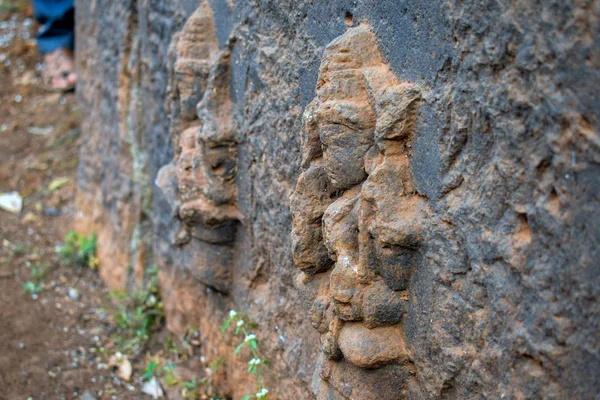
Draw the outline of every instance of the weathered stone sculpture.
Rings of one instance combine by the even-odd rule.
[[[229,92],[231,44],[223,51],[217,53],[217,44],[210,8],[205,1],[186,24],[175,43],[176,58],[171,86],[173,96],[171,109],[172,115],[171,131],[176,152],[173,162],[160,170],[156,181],[171,205],[175,219],[180,222],[180,229],[172,244],[178,246],[190,246],[190,268],[193,276],[208,286],[221,292],[228,292],[230,285],[231,242],[235,239],[237,223],[240,219],[236,207],[235,175],[237,152],[236,137],[232,122],[231,103]]]
[[[187,20],[182,30],[174,35],[171,44],[169,51],[173,60],[168,92],[172,95],[169,104],[171,111],[171,132],[176,138],[192,121],[197,121],[196,106],[203,96],[206,88],[212,64],[218,51],[218,44],[215,32],[213,13],[207,1],[203,1],[198,9]]]
[[[600,392],[600,346],[599,325],[600,175],[598,14],[590,1],[503,2],[474,0],[443,2],[381,0],[207,1],[77,1],[78,92],[83,116],[78,190],[77,231],[98,233],[99,274],[114,288],[135,288],[149,265],[158,265],[168,330],[182,337],[191,326],[199,330],[205,364],[197,368],[198,379],[211,362],[223,358],[218,393],[237,399],[249,394],[243,356],[236,357],[219,328],[231,308],[245,313],[260,326],[261,352],[271,362],[264,376],[271,397],[283,400],[312,398],[311,385],[319,399],[386,399],[593,398]],[[231,80],[217,86],[218,68],[229,69]],[[227,37],[237,37],[229,65]],[[152,185],[161,166],[160,184],[166,195]],[[291,210],[286,200],[295,189]]]
[[[365,25],[349,30],[327,47],[320,69],[315,99],[307,107],[304,115],[305,125],[302,135],[303,169],[291,202],[293,217],[293,254],[296,265],[303,270],[305,282],[323,280],[310,313],[312,325],[322,334],[324,356],[330,360],[344,360],[359,368],[372,369],[391,364],[405,367],[402,371],[410,371],[410,363],[405,345],[402,323],[409,298],[409,289],[413,270],[423,267],[424,227],[431,213],[427,199],[417,194],[411,178],[410,155],[420,91],[414,84],[399,81],[384,63],[374,36]],[[398,394],[408,382],[404,375],[396,388]],[[320,384],[316,381],[316,392],[324,397]],[[336,368],[334,363],[321,369]]]

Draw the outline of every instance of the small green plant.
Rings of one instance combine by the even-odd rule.
[[[25,254],[25,249],[23,245],[21,244],[16,244],[12,246],[10,250],[11,256],[13,258],[18,257]]]
[[[167,363],[160,371],[160,374],[163,378],[164,383],[168,386],[171,387],[178,385],[181,381],[174,373],[175,365],[171,363]]]
[[[172,353],[178,356],[180,352],[178,347],[174,341],[170,333],[166,332],[165,338],[164,349],[168,352]]]
[[[196,378],[193,378],[192,380],[184,382],[184,388],[193,390],[196,389],[197,389],[197,385]]]
[[[28,264],[30,268],[31,275],[31,279],[36,282],[39,283],[47,276],[52,269],[52,266],[48,264],[40,263],[28,263]]]
[[[248,348],[252,354],[253,358],[248,361],[248,371],[257,378],[257,393],[244,396],[241,400],[248,400],[253,399],[262,400],[266,400],[268,395],[268,390],[263,386],[262,367],[270,363],[259,356],[258,349],[258,339],[255,333],[253,333],[249,330],[256,328],[255,324],[248,322],[248,318],[232,309],[222,327],[223,334],[228,330],[229,326],[235,326],[235,336],[243,335],[243,341],[238,345],[234,351],[234,356],[237,356],[243,348]]]
[[[143,379],[147,381],[152,379],[155,375],[157,371],[157,369],[159,365],[155,360],[151,360],[148,364],[145,369],[143,375],[142,374]]]
[[[181,392],[182,398],[192,400],[201,398],[200,387],[206,385],[207,381],[204,379],[197,381],[195,377],[192,380],[183,382],[183,387]]]
[[[96,269],[98,265],[98,260],[96,256],[97,246],[97,238],[96,233],[93,233],[89,236],[85,236],[71,230],[65,237],[63,244],[57,247],[56,251],[63,263]]]
[[[42,288],[41,285],[36,283],[32,281],[29,281],[24,284],[23,288],[26,293],[33,295],[37,294],[37,293],[41,292]]]
[[[30,280],[24,284],[23,288],[25,292],[31,295],[35,298],[43,289],[43,285],[42,281],[48,274],[51,271],[52,267],[50,264],[40,263],[32,263],[26,259],[25,264],[30,268]]]
[[[150,338],[153,331],[159,323],[163,316],[162,310],[153,308],[148,308],[143,306],[139,306],[132,310],[127,306],[119,306],[115,312],[114,319],[121,333],[114,337],[115,343],[123,353],[138,352]]]
[[[113,305],[112,310],[113,318],[118,328],[118,333],[113,338],[120,351],[125,354],[139,352],[149,340],[153,332],[160,327],[164,316],[163,304],[160,300],[160,291],[158,277],[158,272],[156,268],[152,268],[147,271],[148,277],[147,282],[141,289],[128,297],[126,293],[121,291],[114,291],[109,294],[109,300],[112,300]]]

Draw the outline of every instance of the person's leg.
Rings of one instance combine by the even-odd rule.
[[[72,51],[74,47],[74,0],[33,0],[35,16],[41,26],[37,36],[38,50],[44,55],[45,67],[43,74],[45,82],[51,89],[63,91],[73,89],[77,80],[77,76],[74,70]]]
[[[38,48],[42,54],[46,54],[58,49],[74,50],[74,0],[33,0],[35,17],[42,26],[37,36]]]

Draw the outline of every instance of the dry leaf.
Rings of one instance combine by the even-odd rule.
[[[53,191],[59,189],[64,186],[71,183],[73,179],[66,177],[60,177],[53,180],[49,183],[48,188],[49,191]]]
[[[38,217],[34,214],[30,212],[26,214],[22,220],[22,223],[28,224],[29,223],[33,223],[38,221]]]

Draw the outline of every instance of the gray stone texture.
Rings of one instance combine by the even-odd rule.
[[[236,208],[240,215],[229,258],[213,261],[215,244],[197,240],[186,246],[173,245],[182,224],[157,181],[159,170],[177,158],[170,81],[176,56],[170,49],[173,38],[202,3],[197,0],[77,0],[78,94],[83,122],[79,172],[78,229],[99,232],[100,275],[113,287],[132,288],[140,283],[148,266],[159,265],[169,329],[179,334],[198,325],[208,361],[225,356],[227,372],[217,383],[219,390],[238,399],[252,386],[241,364],[230,356],[233,343],[218,330],[230,309],[246,312],[258,325],[262,351],[271,362],[264,381],[275,399],[513,398],[593,399],[600,391],[600,153],[600,2],[591,0],[502,1],[486,0],[435,2],[403,0],[209,0],[219,50],[232,46],[229,96],[237,149]],[[431,216],[425,223],[424,259],[412,273],[402,316],[402,361],[373,369],[363,369],[341,359],[330,369],[321,354],[320,330],[328,330],[308,314],[323,281],[303,279],[293,261],[291,197],[303,168],[301,142],[304,108],[315,99],[319,71],[326,46],[359,24],[373,33],[385,63],[397,80],[419,87],[420,97],[408,160],[416,194],[426,202]],[[227,272],[211,270],[202,266],[226,263]],[[342,338],[353,354],[355,337]]]

